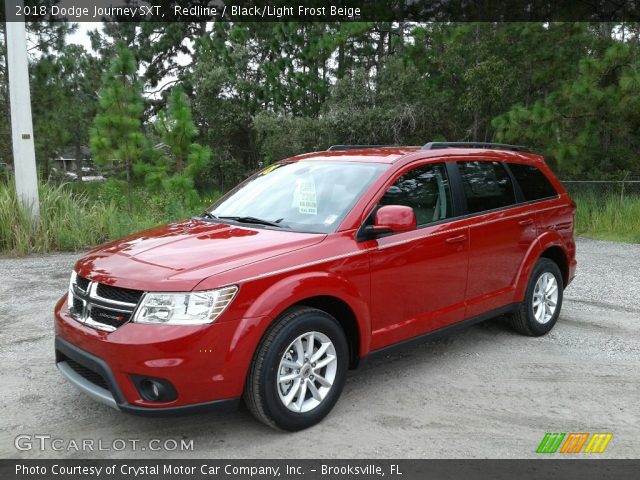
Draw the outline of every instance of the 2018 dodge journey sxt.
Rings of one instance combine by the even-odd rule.
[[[199,217],[145,231],[95,248],[78,261],[71,275],[68,293],[55,305],[56,366],[71,383],[97,400],[123,411],[153,415],[235,407],[242,397],[255,417],[276,428],[295,431],[317,423],[331,410],[341,393],[347,371],[369,357],[394,347],[500,315],[510,314],[515,330],[534,337],[551,331],[559,316],[564,289],[573,278],[576,264],[573,233],[575,204],[541,158],[520,147],[495,144],[430,143],[422,147],[335,146],[326,151],[297,156],[268,166],[228,193]]]

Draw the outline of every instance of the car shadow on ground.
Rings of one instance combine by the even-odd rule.
[[[399,378],[413,372],[419,372],[427,368],[435,370],[445,368],[447,363],[453,358],[469,355],[470,350],[475,354],[489,348],[502,338],[522,337],[512,331],[504,317],[498,317],[454,333],[411,346],[372,360],[356,370],[349,372],[343,395],[358,402],[359,396],[364,403],[368,390],[383,392],[394,387],[388,383],[390,378]],[[276,438],[282,434],[255,420],[242,401],[237,411],[225,413],[204,413],[173,417],[142,417],[124,414],[94,403],[89,398],[77,399],[83,403],[90,403],[99,415],[107,417],[107,423],[116,427],[109,430],[116,432],[122,429],[141,432],[150,437],[162,437],[207,438],[208,443],[225,442],[226,438],[240,432],[268,440]],[[336,409],[329,416],[342,416],[339,400]],[[322,422],[312,429],[324,429]]]

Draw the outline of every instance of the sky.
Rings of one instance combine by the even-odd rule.
[[[77,22],[78,27],[77,31],[73,34],[67,37],[68,43],[72,43],[77,44],[84,46],[87,51],[92,51],[91,46],[90,40],[88,36],[89,31],[101,28],[101,22]]]
[[[91,31],[102,28],[102,22],[77,22],[78,27],[75,33],[72,34],[67,37],[67,42],[84,46],[87,51],[95,53],[91,47],[91,43],[88,34]],[[190,57],[179,52],[177,59],[178,63],[185,65],[190,64]],[[176,79],[178,77],[171,76],[167,76],[160,81],[158,85],[163,85]],[[161,92],[156,92],[154,88],[154,93],[145,93],[145,96],[152,98],[158,98],[161,96]],[[144,74],[144,68],[141,67],[139,71],[140,76]]]

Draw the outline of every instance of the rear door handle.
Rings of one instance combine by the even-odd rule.
[[[534,221],[532,218],[528,218],[520,221],[517,223],[521,226],[526,226],[530,225],[534,223]]]
[[[451,244],[463,242],[466,240],[466,235],[462,234],[464,235],[461,235],[450,237],[446,239],[445,240],[446,243]]]

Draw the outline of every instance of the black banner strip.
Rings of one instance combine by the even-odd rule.
[[[35,460],[5,459],[0,461],[0,477],[4,480],[68,480],[91,479],[113,480],[126,479],[144,480],[193,479],[265,480],[298,478],[306,480],[349,479],[441,480],[448,479],[481,480],[517,479],[522,480],[560,479],[564,480],[577,479],[585,480],[605,478],[609,480],[636,479],[640,468],[640,460],[605,460],[584,459],[499,460],[203,460]]]
[[[296,21],[302,22],[397,21],[427,22],[432,21],[498,21],[503,22],[546,21],[632,22],[640,20],[640,0],[442,0],[438,1],[414,0],[308,0],[301,1],[279,0],[266,1],[250,0],[221,1],[201,0],[24,0],[24,5],[19,0],[6,0],[6,20],[13,21],[129,22],[151,21],[156,22],[205,22],[210,21],[265,22]],[[5,20],[3,11],[1,20]]]

